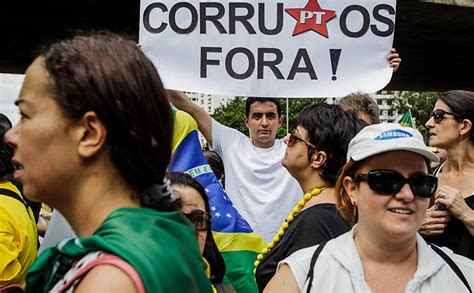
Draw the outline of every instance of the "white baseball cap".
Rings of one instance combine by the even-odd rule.
[[[433,162],[439,162],[439,157],[429,150],[424,143],[421,133],[416,129],[409,127],[404,127],[396,123],[382,123],[378,124],[375,124],[364,127],[349,143],[347,155],[347,163],[351,158],[355,161],[360,161],[371,156],[391,151],[405,150],[417,153],[423,156]]]

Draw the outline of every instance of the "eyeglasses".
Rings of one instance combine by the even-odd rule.
[[[398,193],[406,183],[408,183],[414,195],[423,198],[431,198],[434,194],[438,185],[438,178],[432,175],[423,173],[419,173],[412,175],[408,178],[406,178],[398,172],[390,170],[374,170],[367,173],[355,175],[356,180],[367,181],[370,188],[374,191],[382,195],[394,195]]]
[[[315,149],[317,147],[313,145],[313,144],[306,140],[302,138],[297,135],[297,129],[293,129],[288,138],[288,143],[287,141],[288,146],[294,145],[296,142],[300,141],[307,145],[308,146]]]
[[[453,116],[457,118],[462,118],[462,116],[458,114],[445,111],[441,109],[437,109],[431,112],[430,113],[430,117],[433,117],[435,122],[435,123],[439,123],[444,119],[444,115],[448,114]]]
[[[187,213],[183,213],[186,218],[194,225],[196,231],[206,231],[209,229],[211,221],[211,215],[202,210],[192,210],[191,212]]]

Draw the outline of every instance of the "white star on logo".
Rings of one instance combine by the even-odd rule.
[[[226,213],[226,217],[231,218],[232,216],[228,213]]]
[[[205,191],[207,194],[209,191],[209,189],[206,188]]]
[[[212,211],[216,211],[216,207],[214,206],[212,206],[211,209]]]
[[[215,213],[215,215],[217,218],[221,216],[219,212]]]

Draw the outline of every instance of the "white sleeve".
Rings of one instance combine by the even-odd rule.
[[[302,290],[305,284],[309,270],[311,259],[318,245],[317,245],[299,250],[295,252],[283,260],[278,263],[277,270],[278,270],[282,264],[287,264],[290,268],[295,279],[298,285],[300,291]]]
[[[216,151],[220,155],[223,160],[224,158],[223,151],[227,149],[232,145],[236,143],[242,138],[247,139],[249,138],[237,130],[226,126],[221,124],[212,118],[212,149]]]

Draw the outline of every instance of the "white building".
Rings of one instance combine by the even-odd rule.
[[[399,94],[399,92],[385,91],[381,91],[377,93],[372,95],[371,95],[375,100],[380,109],[380,120],[383,122],[397,122],[401,117],[397,110],[392,109],[393,107],[393,103],[395,99]]]
[[[220,106],[226,104],[235,98],[234,96],[225,96],[215,95],[200,93],[196,93],[186,92],[186,93],[190,99],[191,100],[205,111],[211,115],[214,113],[215,109],[216,109]]]
[[[402,115],[397,112],[396,110],[392,109],[392,105],[395,99],[401,93],[394,91],[380,91],[370,95],[376,102],[380,109],[380,122],[398,122]],[[336,104],[340,98],[326,98],[326,102],[330,104]]]

